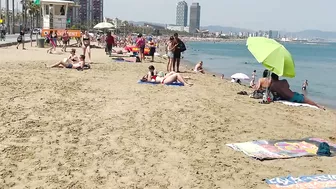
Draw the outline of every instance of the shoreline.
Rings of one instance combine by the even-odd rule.
[[[318,104],[323,106],[329,109],[333,109],[332,110],[336,111],[336,106],[328,105],[330,104],[321,103],[321,104],[317,101],[316,101]],[[220,78],[223,73],[221,73],[213,71],[206,71],[206,75],[207,73],[211,73],[208,75],[214,75],[220,79],[222,78]],[[191,69],[195,68],[191,66],[194,66],[197,64],[189,60],[185,59],[182,60],[184,61],[187,66],[190,66],[193,68]],[[254,92],[249,87],[249,83],[245,83],[248,85],[244,85],[244,84],[242,85],[247,87],[246,91]],[[224,75],[224,80],[229,81],[231,81],[231,78]],[[200,42],[198,41],[187,41],[190,42]],[[303,94],[302,92],[298,92],[301,94],[301,93]],[[203,60],[199,60],[197,61],[201,61]],[[310,99],[309,96],[307,97]],[[207,42],[205,41],[204,41],[202,42]],[[313,99],[312,99],[311,100],[315,100]],[[238,90],[237,92],[239,92]],[[257,98],[256,100],[258,100]]]

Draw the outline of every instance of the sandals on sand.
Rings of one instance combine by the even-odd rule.
[[[243,95],[247,95],[249,94],[245,91],[241,91],[236,94]]]

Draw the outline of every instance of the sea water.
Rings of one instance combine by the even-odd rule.
[[[290,85],[291,90],[296,92],[303,93],[302,88],[303,81],[307,79],[309,85],[306,94],[310,99],[328,107],[336,108],[336,43],[317,43],[313,44],[293,43],[284,43],[283,45],[290,51],[295,62],[296,72],[296,78],[286,78]],[[257,76],[261,78],[264,68],[261,64],[257,62],[248,50],[246,46],[246,42],[187,42],[187,50],[183,55],[185,59],[191,62],[196,63],[200,61],[204,61],[204,69],[220,74],[224,74],[226,78],[230,78],[230,76],[236,73],[244,73],[250,77],[251,77],[253,70],[257,70]]]

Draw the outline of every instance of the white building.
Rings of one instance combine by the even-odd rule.
[[[177,25],[168,25],[167,28],[168,30],[177,31],[184,32],[182,31],[189,32],[189,28],[187,25],[186,27]]]

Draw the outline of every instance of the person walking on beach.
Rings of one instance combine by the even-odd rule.
[[[106,51],[107,53],[111,58],[112,54],[112,49],[115,44],[115,40],[113,36],[112,37],[111,32],[109,32],[107,33],[106,42]]]
[[[68,42],[70,39],[69,35],[67,30],[65,30],[64,34],[63,32],[62,40],[63,44],[62,51],[66,52],[66,50]]]
[[[6,30],[6,26],[2,23],[0,25],[0,41],[3,41],[1,40],[5,41]]]
[[[256,70],[254,70],[251,77],[250,86],[252,89],[255,85],[256,73]]]
[[[25,29],[21,30],[19,35],[17,39],[17,44],[16,48],[18,49],[20,45],[21,43],[22,45],[22,50],[26,50],[24,47],[24,33],[25,35],[24,30]]]
[[[308,84],[308,80],[305,80],[302,86],[302,90],[305,91],[307,90]]]
[[[47,54],[48,53],[52,54],[52,50],[56,51],[56,45],[54,41],[52,35],[53,37],[53,31],[49,31],[51,32],[46,36],[47,40],[46,39],[47,43],[49,42],[51,47],[49,47],[51,48],[47,50]]]
[[[186,49],[184,43],[179,39],[181,38],[179,38],[177,33],[174,34],[175,44],[177,44],[177,45],[174,52],[173,70],[174,72],[175,70],[175,64],[176,66],[176,71],[179,72],[180,72],[180,65],[181,53],[185,51]]]
[[[146,43],[144,38],[143,38],[142,34],[139,34],[136,41],[136,45],[139,49],[140,60],[142,63],[145,59],[144,52]]]

